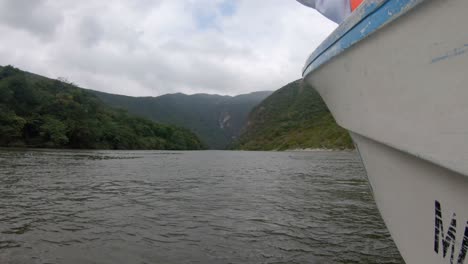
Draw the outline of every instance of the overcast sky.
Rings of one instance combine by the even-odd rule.
[[[274,90],[300,77],[303,65],[307,57],[313,50],[336,26],[312,9],[305,7],[293,0],[79,0],[0,0],[0,65],[10,65],[52,78],[63,77],[82,87],[106,92],[136,96],[156,96],[168,93],[210,93],[234,95],[262,90]]]

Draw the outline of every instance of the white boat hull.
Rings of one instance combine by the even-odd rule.
[[[468,231],[468,24],[468,0],[452,0],[448,1],[426,0],[397,19],[390,21],[370,35],[316,67],[306,71],[305,80],[319,91],[338,123],[349,130],[360,153],[381,214],[406,263],[467,263]],[[414,2],[408,0],[399,2]]]
[[[357,145],[367,172],[369,180],[374,192],[374,197],[384,220],[406,263],[458,263],[458,257],[464,261],[462,246],[465,234],[466,222],[468,215],[466,209],[468,182],[465,176],[448,170],[421,159],[356,134],[351,134]],[[457,219],[456,235],[453,251],[450,245],[444,258],[442,240],[446,239],[451,219]],[[437,201],[441,207],[441,218],[443,226],[436,240],[436,220],[435,205]],[[439,252],[434,251],[434,242],[439,244]],[[449,261],[453,252],[453,262]]]

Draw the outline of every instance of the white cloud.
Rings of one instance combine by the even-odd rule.
[[[273,90],[300,77],[304,61],[313,50],[337,25],[321,17],[318,13],[299,4],[293,0],[130,0],[106,1],[86,0],[78,1],[66,0],[58,1],[0,0],[0,34],[4,36],[0,45],[0,65],[11,64],[26,70],[54,78],[62,76],[83,87],[107,92],[139,96],[154,96],[174,92],[236,94],[260,90]]]

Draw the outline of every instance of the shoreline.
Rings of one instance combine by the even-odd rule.
[[[353,152],[357,150],[355,149],[335,149],[317,148],[305,148],[303,149],[288,149],[283,151],[288,152],[333,152],[340,151]]]

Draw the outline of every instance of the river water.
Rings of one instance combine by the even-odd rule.
[[[355,152],[243,152],[211,151],[189,152],[9,150],[2,149],[0,155],[0,263],[318,263],[403,263],[384,225],[375,205],[365,178],[365,173]]]

